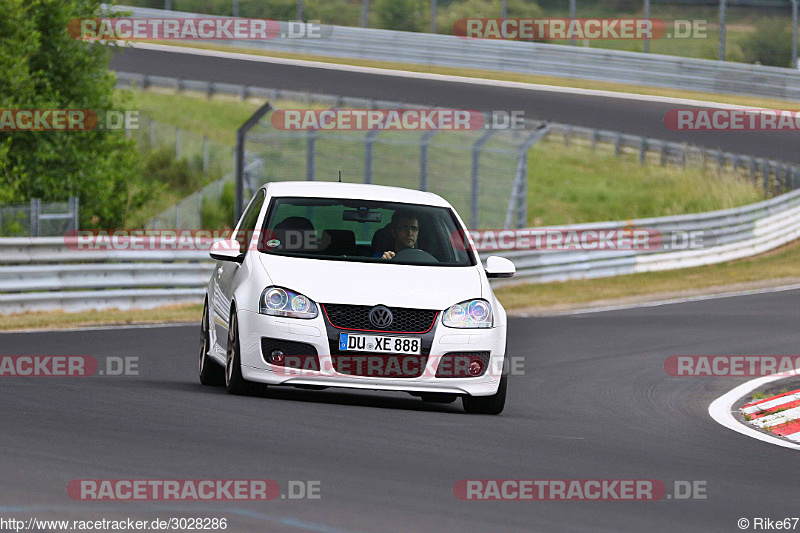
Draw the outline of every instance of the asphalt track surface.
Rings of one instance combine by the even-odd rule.
[[[499,531],[609,532],[738,531],[738,518],[766,517],[776,519],[800,515],[796,499],[798,455],[790,450],[752,439],[718,425],[706,412],[711,401],[744,380],[728,378],[678,378],[667,375],[662,365],[670,355],[795,355],[800,344],[800,290],[572,316],[510,319],[508,355],[524,357],[523,374],[511,376],[507,408],[501,416],[466,415],[458,404],[434,406],[400,393],[270,389],[258,397],[236,397],[198,383],[195,366],[199,326],[0,334],[0,355],[75,355],[139,357],[139,376],[70,378],[4,377],[0,383],[0,516],[84,519],[186,516],[227,517],[230,532],[297,531],[341,532],[428,531],[476,532]],[[275,479],[284,490],[289,480],[321,480],[321,499],[248,503],[83,502],[70,500],[65,489],[72,479]],[[630,502],[459,501],[451,489],[459,479],[659,479],[671,493],[674,480],[705,481],[706,500]]]
[[[496,87],[315,68],[129,48],[115,53],[109,66],[112,70],[199,80],[369,98],[463,109],[524,111],[527,118],[598,128],[724,150],[730,152],[800,163],[800,133],[788,131],[766,132],[696,132],[674,131],[665,126],[663,118],[667,110],[691,106],[584,95]]]

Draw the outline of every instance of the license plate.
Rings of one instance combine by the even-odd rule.
[[[354,351],[380,353],[393,353],[412,354],[419,355],[421,352],[421,339],[417,338],[381,336],[340,333],[339,346],[340,351]]]

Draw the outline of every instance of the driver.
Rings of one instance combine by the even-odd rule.
[[[400,250],[416,248],[420,228],[417,216],[413,213],[409,211],[396,211],[393,215],[390,225],[391,234],[394,240],[394,250],[385,251],[382,255],[382,259],[392,259]]]

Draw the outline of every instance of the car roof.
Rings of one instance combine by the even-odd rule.
[[[451,207],[447,201],[433,193],[404,188],[378,185],[311,181],[290,181],[288,182],[270,182],[263,187],[268,195],[275,197],[305,197],[361,199],[427,205],[445,207]]]

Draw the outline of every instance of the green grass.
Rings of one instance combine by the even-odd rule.
[[[742,290],[766,284],[792,284],[800,282],[797,266],[800,262],[800,242],[795,242],[766,254],[731,262],[686,269],[643,273],[613,277],[552,283],[511,285],[498,288],[495,292],[507,309],[530,309],[534,311],[543,311],[557,308],[579,307],[597,302],[612,303],[616,300],[633,298],[660,299],[684,296],[688,292],[697,291],[701,293],[726,292],[730,290]]]
[[[705,59],[718,59],[719,30],[715,28],[707,28],[705,32],[706,38],[665,38],[650,40],[650,53]],[[605,49],[638,52],[644,52],[644,43],[640,40],[577,40],[575,45],[599,49]],[[731,61],[744,62],[744,55],[741,44],[751,30],[727,28],[726,33],[726,60]],[[570,40],[552,40],[553,44],[570,45]],[[668,22],[668,28],[672,27],[669,20],[664,22]]]
[[[701,212],[744,205],[763,199],[762,192],[750,182],[726,172],[721,175],[713,168],[662,166],[650,163],[642,166],[632,155],[618,158],[611,152],[599,150],[594,153],[587,147],[564,146],[559,142],[545,142],[535,146],[529,158],[528,224],[534,226],[642,218]]]
[[[719,9],[718,2],[707,5],[693,5],[686,3],[675,3],[651,2],[650,13],[650,18],[669,19],[699,19],[708,20],[710,25],[718,23]],[[626,9],[624,5],[617,2],[606,0],[584,0],[577,4],[577,17],[582,18],[607,18],[611,17],[628,18],[643,17],[643,2],[631,3],[634,9]],[[786,15],[790,14],[788,2],[786,7],[782,9],[767,9],[761,6],[751,7],[728,5],[726,17],[729,24],[748,24],[766,12],[775,15],[781,14]],[[546,17],[565,18],[569,16],[568,2],[560,0],[541,0],[536,3],[542,8]]]
[[[663,38],[650,41],[650,53],[707,59],[717,59],[719,46],[719,6],[670,5],[659,3],[651,4],[650,18],[663,20],[666,24],[667,32],[673,32],[675,20],[695,20],[705,22],[705,38]],[[726,60],[744,62],[742,43],[746,36],[755,30],[756,23],[763,15],[780,16],[789,16],[790,10],[788,4],[784,10],[769,10],[750,8],[740,8],[729,6],[727,10],[726,45]],[[578,6],[577,17],[582,18],[643,18],[642,2],[638,3],[635,9],[624,9],[612,2],[602,2],[592,3],[580,2]],[[640,52],[644,50],[644,43],[640,40],[605,40],[575,41],[578,46],[586,45],[592,48],[598,48]],[[561,18],[570,17],[566,1],[552,6],[543,6],[546,17]],[[568,40],[553,40],[554,44],[569,44]]]
[[[38,329],[59,329],[100,325],[119,325],[187,322],[200,322],[202,315],[202,304],[187,304],[148,309],[120,310],[116,309],[94,310],[71,313],[60,311],[49,311],[31,312],[3,315],[0,324],[0,331]]]
[[[140,120],[140,130],[136,132],[140,147],[145,153],[149,153],[149,123],[145,116],[159,124],[156,130],[156,146],[175,153],[175,128],[183,129],[181,156],[188,164],[194,179],[182,184],[167,183],[151,202],[130,214],[126,222],[126,227],[139,227],[145,225],[148,220],[181,200],[193,192],[233,170],[232,155],[236,129],[258,108],[258,103],[250,101],[242,102],[234,98],[221,96],[210,99],[202,99],[196,95],[190,96],[154,91],[118,90],[117,95],[118,102],[130,109],[138,110],[142,116]],[[209,168],[207,174],[202,174],[202,136],[209,138]]]
[[[689,166],[685,169],[651,164],[640,166],[633,155],[618,158],[606,149],[594,152],[587,146],[572,145],[567,147],[556,141],[540,143],[533,148],[529,158],[528,225],[548,225],[684,214],[738,206],[757,201],[763,197],[760,190],[749,183],[730,174]],[[171,124],[192,132],[224,141],[233,139],[235,129],[260,103],[222,98],[209,100],[192,95],[132,92],[131,105],[158,119],[171,120]],[[431,190],[448,198],[461,213],[468,213],[468,194],[463,192],[463,185],[470,174],[469,150],[448,148],[458,141],[467,148],[477,134],[469,133],[459,138],[457,134],[442,132],[435,137],[430,152],[429,170],[431,174]],[[390,141],[402,142],[405,132],[385,132],[375,149],[376,183],[409,187],[418,186],[419,148],[412,144],[384,144]],[[363,173],[363,145],[351,142],[339,143],[335,139],[354,135],[320,135],[316,165],[319,174],[331,169],[342,169],[346,181],[359,181]],[[273,175],[303,180],[305,140],[297,138],[276,140],[260,148]],[[515,159],[486,152],[482,167],[495,169],[496,173],[481,182],[482,198],[506,194],[515,166]],[[498,218],[497,213],[480,212],[485,224]],[[278,102],[279,107],[309,107],[298,102]],[[163,200],[157,207],[163,210]]]
[[[211,99],[203,99],[193,96],[181,96],[166,92],[125,90],[117,92],[125,96],[129,108],[138,110],[159,123],[167,124],[208,137],[210,141],[231,146],[235,146],[235,137],[237,128],[248,119],[259,105],[251,100],[243,102],[233,97],[218,96]]]

